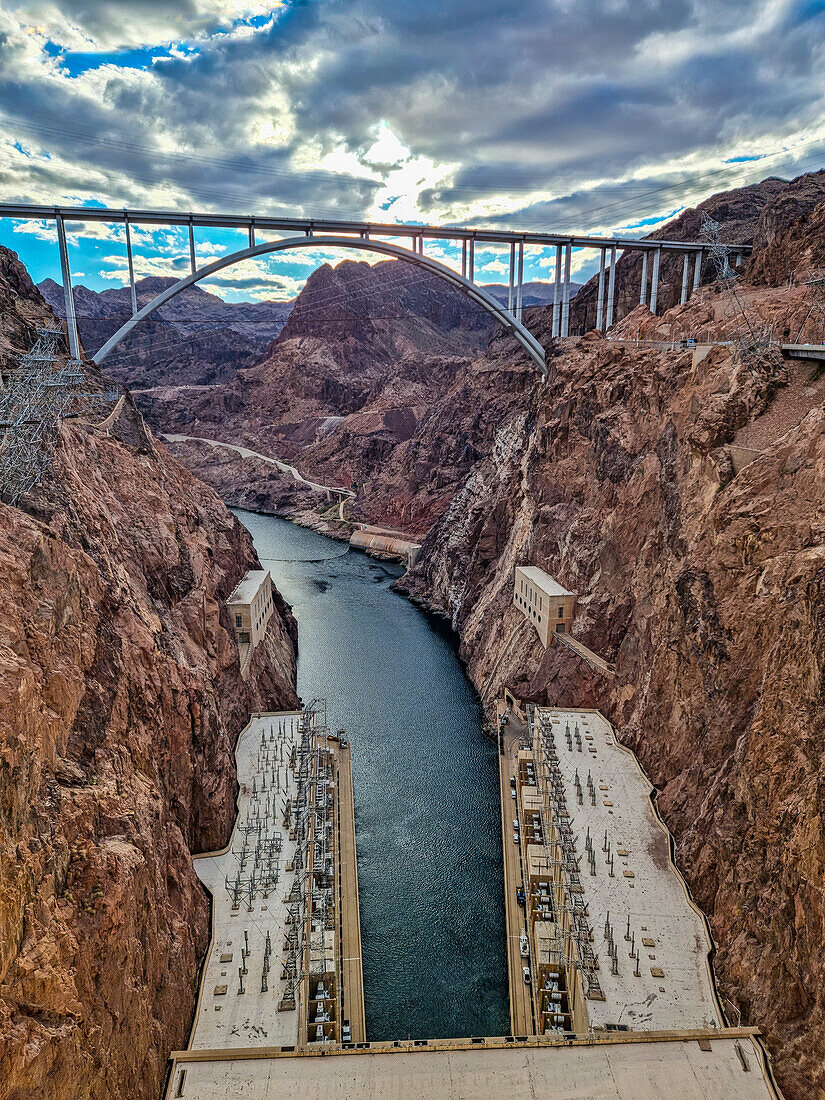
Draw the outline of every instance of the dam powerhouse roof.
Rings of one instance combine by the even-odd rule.
[[[566,589],[542,569],[535,566],[517,566],[517,568],[525,577],[546,594],[552,596],[571,596],[576,594]]]
[[[254,598],[266,578],[268,570],[259,569],[248,571],[231,594],[227,602],[231,604],[249,604]]]
[[[587,1017],[591,1028],[669,1031],[725,1026],[715,993],[709,962],[711,941],[705,920],[690,898],[685,883],[670,857],[670,836],[656,813],[650,795],[653,788],[644,775],[634,754],[620,745],[609,722],[598,712],[536,707],[537,756],[542,761],[548,744],[554,745],[580,864],[580,883],[593,935],[593,951],[599,959],[598,978],[605,1000],[587,998]],[[611,938],[616,947],[616,963],[612,962],[608,949]],[[588,836],[594,857],[587,852]]]

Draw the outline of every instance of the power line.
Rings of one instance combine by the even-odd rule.
[[[157,150],[139,143],[36,122],[29,116],[19,116],[5,108],[5,114],[33,132],[58,137],[70,137],[83,143],[137,153],[145,157],[169,161],[183,165],[189,164],[246,175],[257,175],[311,183],[340,183],[363,184],[379,188],[384,181],[326,172],[306,173],[264,165],[240,157],[230,160],[193,153],[187,154]],[[739,164],[701,172],[687,178],[653,186],[640,185],[630,197],[618,199],[611,203],[591,206],[577,212],[576,218],[593,217],[621,209],[625,210],[642,199],[731,176],[730,183],[750,177],[751,171]],[[482,194],[494,194],[506,191],[531,194],[541,189],[538,185],[527,187],[495,181],[490,187],[473,187],[469,185],[435,187],[428,190],[449,192],[464,191]],[[825,145],[825,136],[809,139],[761,156],[758,161],[744,162],[755,167],[783,156],[792,156],[794,151],[816,144]],[[233,193],[206,188],[196,184],[186,183],[181,186],[192,194],[213,197],[221,204]],[[149,174],[130,167],[129,173],[142,182],[154,185],[158,183],[157,172]],[[313,207],[313,214],[342,217],[342,213],[338,207]],[[599,192],[616,191],[626,195],[631,184],[598,187]],[[568,195],[545,200],[550,204],[570,201]],[[292,210],[299,203],[281,200],[278,204]],[[231,196],[239,204],[246,204],[249,195]],[[546,229],[550,222],[534,228]],[[348,215],[359,221],[362,215]],[[815,162],[823,162],[820,155]]]

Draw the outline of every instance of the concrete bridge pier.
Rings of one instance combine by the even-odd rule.
[[[682,280],[680,304],[685,304],[687,300],[688,294],[689,266],[689,254],[685,252],[683,259],[683,265]]]
[[[609,276],[607,312],[605,330],[609,330],[613,323],[615,306],[615,280],[617,256],[616,245],[611,246],[611,255]]]
[[[561,328],[561,335],[565,336],[569,336],[569,316],[570,294],[571,260],[572,247],[569,242],[565,247],[564,283],[562,305]]]
[[[702,249],[695,252],[694,269],[694,274],[692,288],[692,293],[695,293],[700,284],[703,255]]]
[[[560,301],[561,279],[561,244],[556,244],[555,266],[554,287],[553,304],[552,327],[552,337],[558,337],[560,333]]]
[[[515,241],[510,242],[509,263],[509,274],[508,297],[508,312],[513,313],[514,307],[514,302],[515,290],[514,286],[515,276]]]
[[[80,352],[78,330],[74,302],[64,220],[61,214],[57,214],[56,222],[64,295],[67,331],[70,354],[74,359],[80,359]]]
[[[132,312],[132,316],[136,315],[138,311],[137,305],[136,288],[134,273],[133,256],[129,218],[125,215],[125,232],[127,251],[127,257],[130,285]]]
[[[521,323],[523,308],[523,277],[524,255],[524,242],[520,241],[518,245],[518,259],[517,282],[515,310],[516,319]]]
[[[605,280],[606,248],[600,249],[600,260],[597,304],[596,327],[599,331],[602,331],[604,308],[604,290]]]
[[[639,305],[647,305],[648,266],[648,252],[643,250],[642,257],[642,270]]]
[[[661,248],[657,248],[654,252],[651,281],[650,304],[650,310],[655,315],[657,308],[658,283],[661,253]]]

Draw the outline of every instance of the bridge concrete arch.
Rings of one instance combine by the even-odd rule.
[[[137,312],[113,334],[92,358],[100,365],[118,343],[140,323],[157,309],[185,289],[239,262],[276,252],[309,247],[331,247],[375,252],[421,267],[456,288],[491,314],[515,337],[542,375],[546,374],[545,351],[541,344],[506,308],[484,289],[438,261],[395,244],[367,237],[358,238],[336,235],[303,235],[254,245],[230,254],[194,271],[160,293]]]

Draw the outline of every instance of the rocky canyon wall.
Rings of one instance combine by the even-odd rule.
[[[248,682],[242,681],[226,599],[246,569],[257,564],[250,538],[213,492],[197,481],[153,439],[129,400],[107,434],[79,422],[63,426],[54,462],[43,484],[18,508],[0,504],[0,1094],[6,1100],[111,1098],[156,1100],[170,1049],[185,1044],[194,1009],[199,961],[209,941],[209,905],[192,867],[191,853],[225,844],[234,814],[234,742],[252,710],[295,705],[295,623],[280,597]],[[0,252],[3,334],[9,356],[33,342],[33,325],[53,319],[12,253]]]
[[[533,384],[501,417],[490,452],[476,464],[426,540],[417,566],[403,581],[412,594],[450,617],[471,675],[488,700],[505,683],[529,701],[601,708],[637,753],[658,791],[658,807],[676,839],[676,858],[719,944],[714,966],[730,1017],[762,1027],[787,1098],[825,1095],[825,835],[821,808],[825,773],[825,617],[825,386],[814,365],[790,366],[775,351],[749,357],[719,346],[694,367],[692,353],[613,343],[593,334],[556,344],[547,339],[550,380]],[[580,595],[575,636],[617,667],[614,676],[596,674],[564,646],[543,647],[512,603],[513,567],[536,563]],[[655,338],[660,324],[724,323],[725,306],[715,287],[706,287],[688,304],[659,319],[640,309],[631,324]],[[760,316],[786,326],[805,314],[804,290],[753,285],[747,290]],[[737,446],[745,440],[755,443],[749,466],[737,462]],[[518,355],[501,340],[490,355]],[[804,233],[821,218],[819,212],[804,222]],[[776,247],[788,251],[789,241],[779,233]],[[538,335],[548,319],[534,314]]]

